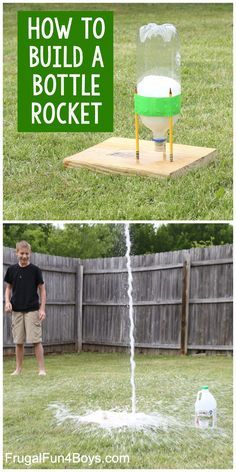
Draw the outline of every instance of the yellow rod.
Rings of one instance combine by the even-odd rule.
[[[137,113],[135,113],[135,132],[136,148],[136,160],[139,160],[139,118]],[[137,87],[135,87],[135,94],[137,94]]]
[[[170,162],[173,162],[173,116],[170,116],[169,119],[169,139],[170,157]],[[172,91],[170,87],[169,92],[169,96],[172,97]]]

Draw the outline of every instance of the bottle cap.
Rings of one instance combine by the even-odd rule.
[[[208,386],[202,386],[201,389],[204,390],[208,390]]]

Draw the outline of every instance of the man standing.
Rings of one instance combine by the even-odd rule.
[[[24,351],[24,345],[25,341],[34,344],[35,352],[39,370],[39,375],[46,375],[44,363],[44,355],[42,343],[42,322],[45,318],[46,292],[41,270],[35,265],[30,262],[31,252],[31,247],[29,243],[25,241],[21,241],[16,244],[16,255],[19,263],[10,266],[7,270],[4,280],[6,282],[5,299],[5,311],[12,314],[12,330],[14,342],[16,345],[16,370],[10,375],[19,375],[22,370]],[[38,290],[40,294],[40,304],[39,301]]]

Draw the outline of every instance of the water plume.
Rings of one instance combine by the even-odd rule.
[[[131,248],[131,242],[130,238],[129,223],[125,224],[125,229],[126,245],[127,249],[126,254],[127,265],[128,275],[128,287],[129,311],[130,329],[129,333],[130,337],[130,356],[131,376],[130,381],[132,389],[132,413],[135,414],[136,412],[136,400],[135,377],[135,363],[134,359],[135,353],[134,327],[134,319],[133,300],[132,293],[133,289],[132,285],[133,281],[131,266],[131,260],[130,256]]]

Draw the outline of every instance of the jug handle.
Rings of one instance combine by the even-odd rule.
[[[201,390],[200,390],[197,395],[197,401],[201,400],[202,392]]]

